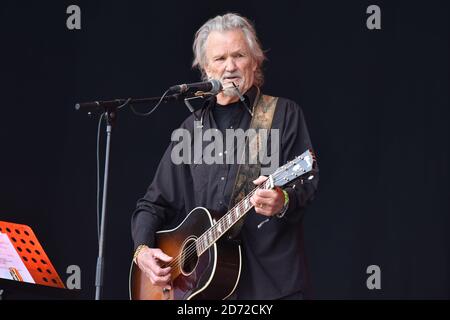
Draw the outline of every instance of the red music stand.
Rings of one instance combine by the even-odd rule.
[[[0,221],[0,232],[7,235],[18,254],[31,275],[36,284],[59,288],[65,288],[65,287],[59,276],[39,242],[30,226]]]

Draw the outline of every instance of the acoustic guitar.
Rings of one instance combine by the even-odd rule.
[[[164,267],[171,266],[171,290],[164,289],[151,283],[149,278],[133,262],[130,271],[129,285],[130,298],[134,300],[158,300],[225,299],[231,295],[235,290],[239,281],[242,263],[241,248],[238,241],[229,238],[227,231],[241,219],[253,206],[250,202],[251,197],[257,189],[270,189],[283,186],[298,179],[305,183],[314,178],[315,164],[315,159],[311,150],[307,150],[301,155],[279,168],[263,183],[254,189],[224,215],[220,216],[215,212],[202,207],[198,207],[192,210],[175,229],[159,231],[155,234],[156,246],[166,254],[175,258],[170,262],[161,266]]]

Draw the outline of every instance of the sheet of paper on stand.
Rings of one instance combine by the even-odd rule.
[[[24,282],[35,283],[34,280],[21,259],[18,253],[12,244],[7,234],[0,233],[0,278],[11,280],[17,280],[21,278]]]

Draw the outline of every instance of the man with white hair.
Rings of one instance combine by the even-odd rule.
[[[239,281],[232,297],[238,299],[301,299],[305,297],[308,286],[307,268],[304,253],[302,223],[305,207],[314,197],[318,181],[317,176],[311,183],[291,186],[284,189],[259,190],[250,198],[254,208],[246,216],[238,235],[242,248],[243,261]],[[138,201],[132,220],[132,232],[135,248],[134,261],[148,277],[153,285],[170,290],[170,279],[171,267],[163,267],[174,259],[155,246],[155,232],[182,220],[194,208],[200,206],[224,213],[235,203],[233,191],[239,167],[238,163],[210,164],[174,164],[171,160],[172,142],[161,161],[153,181],[144,197]],[[262,66],[265,56],[252,25],[245,17],[230,13],[209,20],[197,31],[193,45],[194,57],[193,66],[199,68],[204,80],[215,79],[222,81],[223,91],[207,100],[202,108],[186,119],[181,127],[190,132],[194,131],[194,121],[201,119],[201,128],[219,130],[225,134],[226,130],[242,129],[246,130],[250,127],[255,107],[262,95],[260,89],[264,80]],[[283,98],[277,98],[270,128],[279,131],[278,147],[280,166],[312,147],[301,108],[293,101]],[[267,177],[257,175],[251,179],[255,185],[261,184]]]

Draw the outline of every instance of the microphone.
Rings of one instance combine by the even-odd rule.
[[[196,91],[200,91],[214,95],[218,94],[222,89],[222,85],[220,81],[215,79],[212,79],[208,81],[193,83],[176,85],[169,88],[169,92],[172,93],[183,93]]]
[[[209,81],[177,85],[170,87],[166,95],[162,97],[157,97],[133,99],[119,99],[104,101],[94,101],[90,102],[76,103],[75,108],[77,110],[84,110],[88,112],[98,111],[102,111],[106,109],[115,109],[125,104],[141,104],[155,102],[159,101],[161,98],[164,103],[171,100],[183,100],[183,94],[192,92],[201,91],[207,94],[215,95],[222,91],[222,85],[220,81],[215,79],[208,80]]]

